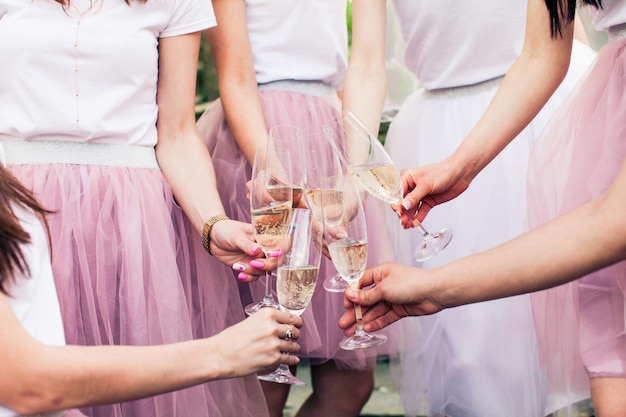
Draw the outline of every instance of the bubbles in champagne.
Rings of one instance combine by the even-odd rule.
[[[364,240],[345,239],[331,243],[328,247],[332,261],[337,270],[344,279],[350,283],[359,280],[365,269],[367,260],[367,242]]]
[[[252,211],[252,222],[254,226],[256,240],[263,248],[265,252],[279,249],[284,236],[288,231],[291,215],[291,203],[268,207]]]
[[[376,165],[364,165],[351,167],[352,171],[361,185],[377,198],[391,204],[397,203],[401,196],[401,192],[402,186],[400,177],[393,164],[385,163]]]
[[[309,304],[314,292],[319,271],[319,266],[312,266],[282,266],[277,269],[277,295],[281,307],[295,314],[301,314]]]

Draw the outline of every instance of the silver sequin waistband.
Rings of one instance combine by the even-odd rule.
[[[446,88],[427,90],[424,89],[423,93],[425,96],[436,97],[465,97],[482,92],[491,90],[498,87],[505,76],[494,78],[486,81],[470,85]]]
[[[620,25],[614,26],[608,29],[608,33],[609,41],[617,40],[626,39],[626,24],[622,24]]]
[[[159,168],[156,158],[154,147],[84,142],[6,140],[0,142],[5,151],[6,160],[7,164],[70,164],[93,165],[139,168]]]
[[[331,86],[322,82],[314,81],[284,80],[258,84],[259,90],[282,90],[323,97],[328,96],[336,95],[336,90]]]

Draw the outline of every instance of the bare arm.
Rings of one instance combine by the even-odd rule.
[[[298,357],[280,352],[296,352],[299,348],[295,342],[288,342],[282,339],[289,323],[296,338],[300,335],[301,318],[275,309],[267,309],[208,339],[157,346],[77,346],[49,347],[38,342],[24,331],[11,309],[4,295],[0,293],[0,320],[3,324],[3,330],[0,334],[0,367],[0,402],[21,414],[29,414],[75,408],[81,406],[126,401],[184,388],[211,380],[236,377],[274,368],[281,362],[293,365],[298,362]]]
[[[389,263],[367,270],[362,280],[364,286],[375,283],[374,289],[357,291],[347,290],[347,300],[373,307],[366,314],[365,320],[371,322],[365,328],[371,330],[383,327],[407,315],[419,315],[435,313],[445,308],[541,290],[565,283],[622,260],[626,259],[626,219],[623,208],[626,204],[626,163],[608,191],[598,198],[526,234],[490,250],[458,260],[433,270],[423,270]],[[340,326],[353,332],[353,312],[349,310],[341,319]]]
[[[348,69],[346,74],[342,96],[343,110],[350,110],[364,122],[371,132],[378,133],[386,92],[385,47],[386,31],[386,2],[382,0],[354,0],[352,4],[352,47]]]
[[[221,101],[230,130],[249,163],[253,163],[255,150],[266,146],[268,133],[260,101],[252,53],[247,30],[246,13],[246,3],[242,0],[213,0],[213,6],[218,22],[217,26],[206,31],[206,35],[210,45],[217,71]]]
[[[172,189],[176,199],[198,232],[200,238],[204,223],[213,216],[224,213],[217,187],[213,164],[207,148],[200,138],[196,126],[194,109],[195,97],[195,84],[200,37],[199,33],[160,39],[159,78],[157,100],[159,108],[159,115],[157,123],[158,135],[156,153],[159,164]],[[254,242],[252,226],[245,223],[229,220],[216,222],[211,233],[211,244],[212,252],[219,260],[228,265],[238,262],[247,264],[253,259],[263,256],[259,246]],[[260,271],[246,265],[245,273],[258,275]],[[269,270],[275,263],[269,260],[262,260]]]
[[[530,0],[528,4],[526,36],[522,52],[504,78],[498,91],[483,116],[462,142],[452,155],[440,163],[406,170],[402,173],[406,195],[404,202],[415,208],[421,200],[424,204],[418,215],[418,220],[422,221],[432,207],[455,198],[467,188],[475,176],[517,136],[535,116],[544,105],[565,77],[569,64],[573,36],[574,22],[563,25],[563,37],[551,38],[548,10],[542,0]],[[412,217],[407,215],[403,222],[406,226],[412,223]]]

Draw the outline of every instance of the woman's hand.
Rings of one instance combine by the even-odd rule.
[[[358,304],[362,306],[364,330],[369,332],[379,330],[404,317],[411,316],[432,314],[446,308],[433,301],[429,294],[433,294],[433,280],[427,278],[429,271],[393,263],[385,263],[366,270],[360,281],[362,289],[358,290],[350,288],[346,289],[344,302],[345,312],[339,321],[339,327],[343,329],[346,335],[353,335],[356,328],[356,320],[353,305]]]
[[[268,373],[275,369],[279,364],[296,365],[300,359],[294,355],[301,347],[293,340],[300,338],[300,329],[303,323],[301,317],[277,309],[269,308],[263,308],[239,323],[224,330],[216,336],[219,359],[222,364],[232,364],[229,373],[223,377],[235,377],[247,375],[254,373]],[[292,341],[285,340],[285,335],[290,330]]]
[[[441,162],[421,167],[406,168],[400,172],[403,185],[403,202],[402,207],[392,206],[395,212],[400,214],[400,221],[405,229],[415,227],[421,223],[432,208],[439,204],[452,200],[464,192],[469,186],[473,177],[465,176],[463,169],[447,159]]]
[[[277,265],[277,258],[265,258],[262,250],[259,244],[255,242],[253,228],[251,224],[232,220],[224,220],[215,223],[211,231],[211,237],[210,242],[212,255],[225,264],[240,272],[239,279],[245,282],[251,282],[257,279],[259,275],[264,274],[264,271],[269,271],[275,269]]]

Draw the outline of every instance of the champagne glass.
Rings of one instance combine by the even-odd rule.
[[[303,134],[302,130],[295,126],[291,125],[278,125],[270,128],[267,145],[267,158],[276,158],[280,160],[279,154],[285,153],[288,154],[292,163],[290,169],[289,180],[293,190],[292,208],[299,207],[303,196],[306,176],[306,159]]]
[[[347,140],[347,152],[349,164],[349,169],[356,177],[359,182],[370,194],[387,203],[401,205],[402,201],[402,185],[400,176],[395,165],[379,140],[371,134],[363,123],[351,112],[346,111],[343,118],[344,130]],[[431,258],[446,248],[452,237],[452,229],[444,228],[433,234],[428,231],[419,223],[416,228],[422,236],[421,244],[415,250],[414,255],[415,261],[423,261]]]
[[[277,291],[278,301],[282,310],[290,312],[296,315],[301,315],[309,304],[312,298],[315,289],[320,266],[322,250],[322,237],[323,229],[319,220],[307,209],[293,209],[290,231],[284,251],[279,261],[279,266],[277,270]],[[293,375],[286,364],[282,364],[271,373],[266,375],[258,375],[259,379],[278,383],[298,385],[305,385],[305,383]]]
[[[344,280],[353,288],[359,288],[359,282],[366,267],[367,257],[367,233],[365,216],[360,196],[352,175],[348,174],[344,176],[327,177],[322,180],[322,210],[324,225],[324,233],[332,261]],[[354,335],[342,341],[339,346],[346,350],[351,350],[375,346],[386,342],[387,336],[371,334],[364,331],[361,305],[354,304],[357,321],[357,329]],[[330,191],[341,190],[341,198],[337,199],[337,194]]]
[[[321,182],[322,178],[330,176],[338,176],[343,174],[343,168],[337,154],[328,142],[330,140],[340,143],[343,141],[343,136],[337,133],[337,129],[329,129],[330,124],[327,124],[320,128],[315,128],[304,132],[304,140],[307,153],[305,191],[305,201],[307,206],[320,221],[322,221],[321,194]],[[326,277],[323,282],[323,286],[327,291],[334,292],[344,292],[347,286],[347,282],[341,278],[341,274],[337,274]]]
[[[272,252],[279,250],[285,236],[288,232],[290,223],[293,191],[288,179],[288,174],[290,165],[289,154],[278,155],[282,159],[274,158],[266,158],[265,152],[261,150],[256,150],[250,185],[250,197],[251,221],[254,228],[255,239],[267,257],[271,256]],[[280,308],[272,294],[270,284],[270,273],[266,270],[265,281],[265,296],[260,302],[251,304],[245,307],[245,312],[250,315],[262,308],[270,307]]]

